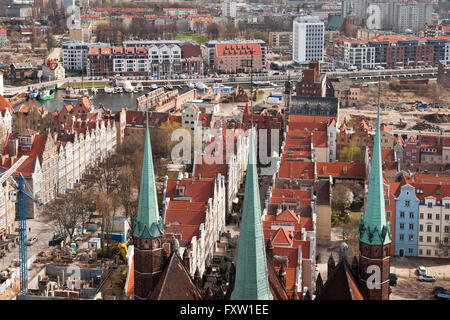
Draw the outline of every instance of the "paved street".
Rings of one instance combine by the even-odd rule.
[[[53,231],[51,227],[42,221],[42,218],[38,217],[39,218],[31,219],[27,220],[27,228],[31,227],[31,232],[26,231],[28,240],[30,237],[37,236],[38,240],[37,242],[30,246],[27,246],[28,253],[28,258],[35,254],[48,248],[48,242],[52,239],[53,235]],[[1,270],[7,268],[14,259],[19,258],[19,248],[18,243],[15,248],[11,248],[11,252],[7,252],[6,256],[0,259]]]

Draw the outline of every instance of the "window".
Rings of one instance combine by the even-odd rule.
[[[409,230],[414,230],[414,224],[409,224]]]
[[[389,206],[390,205],[390,201],[389,200],[385,200],[385,206]]]
[[[439,243],[439,237],[435,237],[435,243]]]
[[[436,225],[435,228],[435,232],[439,232],[439,225]]]
[[[449,233],[450,231],[450,226],[445,226],[444,228],[444,232],[447,233]]]
[[[423,236],[419,236],[419,242],[423,242]]]
[[[422,255],[423,254],[423,250],[421,249],[419,249],[419,255]]]
[[[409,207],[410,205],[410,201],[409,200],[405,200],[405,207]]]
[[[410,248],[409,247],[408,252],[411,256],[413,254],[413,250],[414,249]]]
[[[427,232],[432,232],[432,225],[427,225]]]
[[[423,225],[421,225],[423,224],[419,225],[419,231],[423,231]]]
[[[403,241],[404,240],[404,236],[405,235],[401,234],[399,236],[400,241]]]
[[[424,218],[424,214],[422,213],[420,213],[420,219],[423,219]]]
[[[446,203],[445,206],[446,209],[450,209],[450,203]]]
[[[450,215],[448,214],[445,215],[445,220],[449,220],[450,219]]]
[[[402,229],[403,231],[404,227],[404,223],[400,223],[400,229]]]
[[[428,249],[427,248],[426,255],[431,255],[431,251],[432,250]]]
[[[440,214],[436,214],[436,220],[440,220]]]
[[[405,213],[406,212],[402,211],[400,213],[400,218],[404,218],[405,217]]]
[[[389,211],[386,212],[386,217],[389,218],[391,217],[391,212]]]
[[[409,217],[410,219],[414,219],[414,212],[410,212]]]
[[[432,214],[427,214],[427,219],[430,220],[432,219]]]
[[[431,236],[427,236],[427,242],[430,243],[431,243]]]
[[[432,202],[428,202],[428,207],[431,208],[432,208]]]
[[[409,241],[414,241],[414,236],[413,235],[409,235]]]

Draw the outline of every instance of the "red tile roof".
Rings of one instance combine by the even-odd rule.
[[[274,246],[281,245],[291,245],[293,240],[291,237],[291,235],[288,231],[281,227],[282,228],[280,228],[274,232],[271,238],[272,239],[272,243]]]
[[[168,179],[167,182],[166,197],[172,199],[176,197],[176,189],[177,185],[180,187],[185,187],[184,192],[184,197],[191,197],[193,202],[207,202],[209,198],[213,197],[214,187],[214,180],[212,179],[203,178],[199,179],[185,178],[181,180],[172,179]]]
[[[332,162],[334,163],[326,162],[317,162],[317,176],[329,176],[343,178],[360,178],[365,179],[365,163],[337,162]]]
[[[314,179],[314,163],[310,162],[290,161],[282,161],[279,169],[278,174],[279,178],[295,178],[299,179],[301,178],[310,179]]]
[[[10,102],[1,95],[0,96],[0,111],[4,111],[2,110],[7,109],[9,110],[11,115],[14,113],[14,110],[11,105]]]
[[[244,55],[248,55],[252,54],[249,52],[253,51],[253,55],[261,55],[261,51],[260,46],[258,43],[230,43],[226,44],[217,44],[216,47],[216,52],[217,56],[229,56]]]

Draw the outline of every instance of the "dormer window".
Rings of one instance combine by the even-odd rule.
[[[186,187],[177,187],[176,192],[177,196],[179,196],[183,197],[184,196],[185,188]]]

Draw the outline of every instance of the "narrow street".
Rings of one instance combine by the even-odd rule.
[[[33,255],[38,253],[48,248],[48,242],[52,239],[53,235],[53,231],[51,227],[47,224],[42,221],[42,217],[38,217],[34,219],[27,219],[27,240],[33,237],[37,237],[37,242],[27,247],[27,253],[28,259]],[[20,245],[16,244],[15,248],[11,247],[11,251],[6,253],[6,256],[1,259],[0,260],[1,271],[8,267],[14,259],[19,258],[19,246]],[[31,232],[28,231],[31,226]]]

